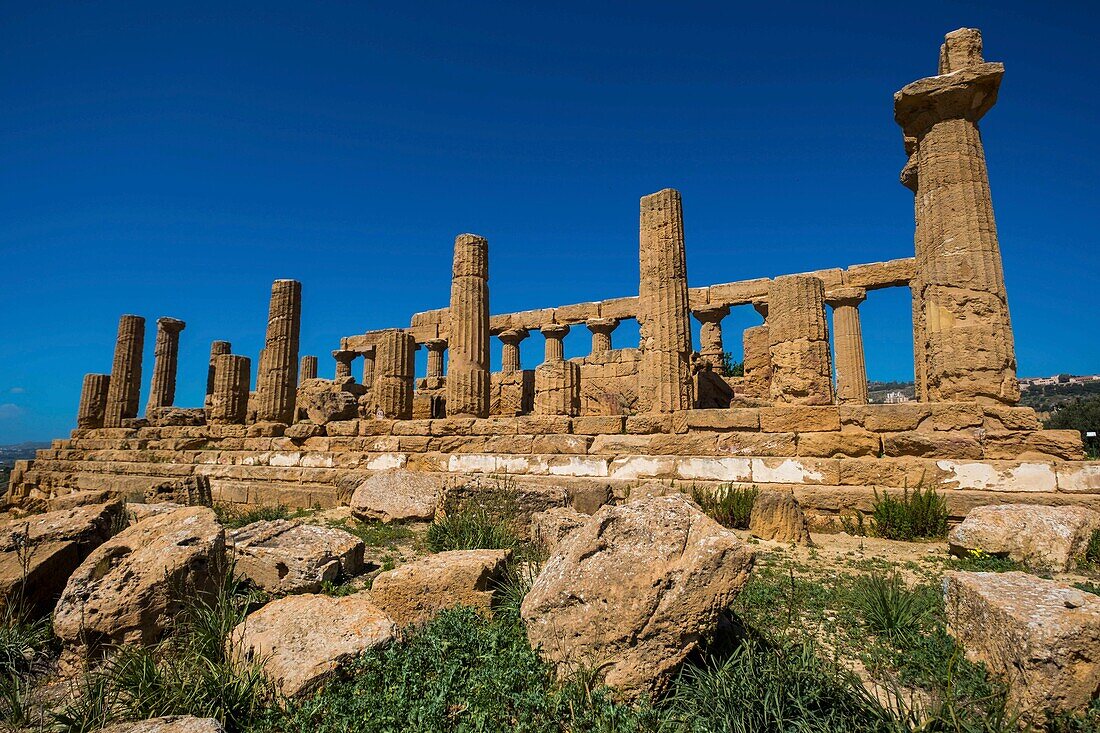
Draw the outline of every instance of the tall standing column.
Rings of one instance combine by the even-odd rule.
[[[762,398],[769,398],[771,389],[772,369],[769,328],[767,324],[763,324],[743,330],[743,362],[744,374],[743,389],[749,395]]]
[[[868,400],[868,390],[863,342],[858,306],[866,299],[866,290],[858,287],[839,288],[828,294],[828,303],[833,307],[833,332],[836,379],[836,399],[839,404],[866,404]]]
[[[348,379],[352,377],[352,363],[358,354],[358,352],[347,350],[335,350],[331,352],[333,357],[336,362],[335,375],[336,380]]]
[[[446,383],[448,416],[488,417],[490,407],[489,330],[488,244],[486,239],[472,234],[461,234],[455,240],[450,304],[448,337],[449,357]]]
[[[591,332],[592,338],[591,355],[603,354],[612,350],[612,333],[619,326],[620,322],[618,319],[610,318],[598,318],[594,319],[588,319],[585,324]]]
[[[529,331],[524,328],[504,330],[498,337],[503,344],[502,353],[502,373],[513,373],[521,371],[520,348],[520,343],[529,336]]]
[[[426,375],[429,380],[440,380],[444,375],[444,353],[447,347],[447,341],[444,339],[430,339],[424,343],[428,351],[427,360],[427,371]]]
[[[769,288],[769,310],[768,327],[772,367],[771,396],[775,402],[814,405],[833,404],[833,391],[828,329],[825,313],[824,284],[819,278],[802,275],[789,275],[776,278]]]
[[[146,410],[147,416],[151,416],[157,408],[173,406],[176,384],[178,362],[179,334],[186,326],[185,321],[165,317],[158,319],[154,353],[154,366],[149,398]]]
[[[913,307],[922,313],[914,319],[914,332],[924,342],[914,350],[925,360],[917,375],[925,401],[968,401],[1014,403],[1019,399],[1013,337],[983,147],[977,123],[996,101],[1004,65],[983,62],[980,31],[962,28],[947,35],[940,56],[939,75],[918,80],[894,94],[895,117],[913,151],[902,181],[915,189],[915,244],[917,269]]]
[[[209,407],[211,396],[214,390],[215,370],[215,360],[217,356],[231,353],[231,344],[227,341],[216,340],[211,343],[206,389],[204,403],[204,407]]]
[[[265,345],[261,353],[257,375],[256,406],[256,421],[261,422],[278,422],[288,424],[293,422],[298,376],[297,372],[301,314],[301,283],[293,280],[275,280],[272,288]]]
[[[317,378],[318,368],[318,358],[314,355],[305,355],[300,358],[299,375],[299,381]]]
[[[413,408],[413,390],[416,341],[412,334],[401,330],[392,330],[382,334],[376,347],[377,356],[375,370],[376,375],[371,393],[374,408],[381,417],[389,419],[411,419]]]
[[[104,427],[120,427],[123,420],[136,417],[139,409],[142,355],[144,340],[145,318],[134,315],[123,315],[120,319],[104,416]]]
[[[81,429],[91,429],[103,427],[105,410],[108,396],[110,376],[105,374],[86,374],[83,379],[77,422],[77,427]]]
[[[688,304],[688,294],[681,197],[677,190],[667,189],[641,198],[640,210],[640,285],[639,289],[642,362],[639,383],[639,399],[652,412],[671,412],[690,409],[695,401],[691,369],[692,346]]]
[[[251,377],[251,363],[248,357],[230,354],[222,354],[215,357],[215,384],[210,403],[208,418],[209,424],[244,424],[247,415]]]
[[[544,355],[544,363],[551,363],[563,361],[564,357],[563,339],[570,332],[570,326],[562,324],[552,324],[541,327],[540,331],[545,338]]]
[[[721,367],[725,356],[721,324],[722,320],[730,314],[729,306],[711,306],[693,311],[693,315],[701,323],[700,336],[700,349],[699,354],[702,361],[709,363],[714,367]]]

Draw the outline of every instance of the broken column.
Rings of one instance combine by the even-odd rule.
[[[304,381],[308,379],[313,379],[317,378],[318,368],[318,360],[317,356],[311,355],[305,355],[301,357],[299,369],[299,381]]]
[[[903,129],[910,160],[903,172],[903,183],[915,190],[915,230],[916,276],[914,280],[914,332],[921,342],[914,347],[918,358],[924,353],[915,378],[925,401],[971,401],[1013,403],[1019,400],[1013,337],[982,142],[977,123],[996,101],[1004,65],[983,61],[980,31],[962,28],[947,35],[941,49],[939,75],[912,82],[894,95],[895,119]]]
[[[490,403],[489,338],[488,244],[486,239],[472,234],[461,234],[455,240],[449,317],[448,340],[449,353],[446,386],[448,416],[488,417]]]
[[[677,190],[666,189],[641,198],[639,235],[640,263],[639,312],[641,361],[639,380],[639,401],[651,412],[670,412],[690,409],[694,402],[691,368],[692,343],[689,319],[688,298],[681,197]]]
[[[120,427],[125,419],[136,418],[139,407],[142,357],[145,321],[143,317],[132,315],[123,315],[120,319],[104,416],[104,427]]]
[[[730,314],[729,306],[719,306],[715,305],[694,310],[693,314],[700,323],[700,361],[708,363],[716,369],[722,366],[725,354],[722,335],[721,321]]]
[[[332,351],[332,355],[336,363],[335,374],[335,379],[338,381],[352,377],[352,363],[358,353],[354,351],[340,349]]]
[[[251,378],[249,357],[226,353],[214,357],[215,369],[215,381],[214,390],[211,396],[208,418],[209,424],[244,424],[247,415]]]
[[[764,324],[743,330],[743,368],[744,372],[743,387],[744,392],[748,395],[763,398],[770,398],[772,367],[770,351],[770,338],[768,324]]]
[[[610,318],[596,318],[588,319],[585,324],[591,332],[592,338],[591,355],[603,354],[612,350],[612,332],[619,326],[620,322],[618,319]]]
[[[836,377],[836,401],[842,404],[866,404],[868,400],[868,390],[862,333],[858,307],[866,298],[866,290],[858,287],[848,287],[830,291],[828,303],[833,307],[833,324],[834,354]]]
[[[86,374],[83,380],[76,427],[80,429],[91,429],[103,427],[105,411],[108,396],[110,376],[105,374]]]
[[[771,397],[777,403],[805,404],[809,405],[832,404],[833,396],[828,330],[824,306],[824,284],[819,278],[803,275],[787,275],[775,279],[769,289],[768,330],[770,341],[770,355],[772,364]]]
[[[396,329],[384,332],[380,337],[376,349],[375,379],[371,394],[371,400],[376,416],[388,419],[411,419],[413,406],[414,363],[416,344],[414,336],[406,331]]]
[[[210,398],[214,390],[215,368],[215,360],[218,355],[231,353],[231,344],[227,341],[216,340],[211,343],[210,355],[208,365],[208,371],[204,403],[204,407],[209,407]]]
[[[151,417],[153,412],[159,408],[172,406],[174,402],[178,362],[179,334],[186,326],[184,321],[173,318],[164,317],[157,320],[157,331],[154,349],[154,366],[149,399],[147,405],[146,414]]]
[[[502,353],[502,373],[512,373],[521,371],[520,350],[520,343],[529,336],[529,331],[524,328],[504,330],[498,337],[503,344]]]
[[[260,356],[257,378],[255,405],[257,422],[277,422],[289,424],[293,421],[298,378],[298,357],[301,311],[301,283],[293,280],[276,280],[272,287],[265,344]]]

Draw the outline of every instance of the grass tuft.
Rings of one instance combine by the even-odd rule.
[[[722,483],[713,490],[692,486],[692,498],[706,514],[723,526],[730,528],[747,529],[753,504],[759,492],[755,487],[741,488]]]
[[[898,574],[883,575],[876,573],[856,578],[851,591],[851,605],[857,611],[866,627],[873,633],[897,642],[910,640],[923,629],[930,614],[934,599],[930,597],[929,589],[910,590]]]
[[[479,508],[458,512],[437,518],[428,528],[426,538],[429,549],[435,553],[452,550],[495,549],[515,549],[520,545],[520,541],[502,519],[493,516]]]

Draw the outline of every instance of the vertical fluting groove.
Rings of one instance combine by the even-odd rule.
[[[314,355],[303,355],[300,360],[299,373],[299,381],[303,381],[309,379],[316,379],[318,371],[318,358]]]
[[[770,398],[772,371],[769,328],[766,324],[745,329],[743,336],[744,389],[749,395],[764,398]]]
[[[449,416],[488,417],[490,404],[489,343],[488,243],[484,238],[470,234],[461,234],[455,240],[449,316],[448,346],[449,350],[446,383],[446,411]]]
[[[373,347],[363,353],[362,385],[370,390],[373,386],[375,375],[375,356],[376,352]]]
[[[179,334],[186,326],[185,322],[174,318],[160,318],[157,322],[157,331],[154,349],[154,367],[146,413],[149,417],[159,408],[172,406],[174,402],[178,364]]]
[[[510,329],[498,334],[503,345],[502,350],[502,373],[509,374],[521,371],[520,350],[520,344],[530,333],[525,329]]]
[[[77,427],[83,429],[103,428],[109,388],[110,375],[102,374],[86,374],[83,379],[77,422]]]
[[[214,356],[215,372],[215,382],[209,408],[208,421],[212,424],[242,424],[246,421],[251,380],[251,362],[248,357],[226,353]]]
[[[204,406],[209,407],[210,398],[214,391],[215,369],[215,360],[217,356],[231,353],[231,344],[227,341],[216,340],[211,343]]]
[[[293,421],[298,377],[297,372],[301,314],[301,283],[293,280],[276,280],[272,287],[265,346],[261,352],[257,377],[256,404],[256,419],[260,422],[279,422],[288,424]]]
[[[798,404],[831,404],[834,398],[828,329],[824,306],[824,284],[819,278],[801,275],[790,275],[777,278],[771,283],[769,290],[768,328],[770,340],[770,355],[772,364],[771,397],[776,402]]]
[[[140,398],[140,389],[145,321],[143,317],[132,315],[124,315],[120,318],[104,417],[104,427],[120,427],[124,419],[135,418],[138,413]]]
[[[837,402],[845,404],[867,404],[869,396],[868,392],[864,351],[860,318],[858,308],[865,295],[861,294],[834,302],[833,313]]]
[[[652,412],[670,412],[689,409],[694,402],[691,360],[692,351],[681,196],[677,190],[666,189],[642,198],[640,204],[639,246],[640,254],[640,283],[639,290],[642,363],[639,384],[639,397],[648,402],[648,410]]]

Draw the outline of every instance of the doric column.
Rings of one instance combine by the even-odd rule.
[[[577,416],[580,408],[580,368],[576,362],[560,360],[548,361],[535,368],[535,398],[534,413],[541,415],[556,415]]]
[[[278,280],[273,283],[269,311],[269,317],[264,348],[261,352],[257,377],[256,404],[256,421],[261,422],[278,422],[290,424],[293,420],[296,397],[301,310],[301,283],[293,280]]]
[[[343,349],[331,351],[331,354],[336,362],[335,375],[336,380],[348,379],[352,377],[352,363],[358,354],[358,352]]]
[[[772,374],[771,349],[768,324],[763,324],[743,330],[743,358],[744,378],[743,387],[745,392],[750,395],[762,398],[769,398],[770,394]]]
[[[1014,345],[983,147],[977,123],[996,101],[1004,65],[983,62],[980,31],[962,28],[947,35],[941,49],[939,75],[918,80],[894,94],[895,119],[903,129],[910,158],[903,173],[903,183],[915,190],[915,249],[914,310],[921,314],[914,318],[915,354],[924,356],[916,377],[925,401],[969,401],[1015,403],[1019,399]]]
[[[710,306],[693,311],[693,315],[701,323],[700,336],[700,349],[699,353],[701,360],[710,363],[714,368],[722,365],[725,352],[723,342],[721,324],[722,320],[730,314],[729,306]]]
[[[461,234],[455,239],[449,318],[448,341],[449,354],[446,387],[448,416],[488,417],[490,401],[489,342],[488,244],[486,239],[472,234]]]
[[[427,361],[427,371],[426,375],[428,379],[441,379],[444,375],[444,353],[447,348],[447,340],[443,339],[431,339],[423,343],[428,350]]]
[[[299,381],[317,378],[318,368],[318,360],[317,356],[311,355],[305,355],[300,358],[299,373]]]
[[[361,352],[363,358],[362,381],[362,385],[368,389],[372,388],[375,376],[375,364],[376,348],[372,346],[365,349]]]
[[[108,397],[110,375],[102,374],[86,374],[83,379],[77,422],[77,427],[83,429],[103,428],[105,410]]]
[[[215,357],[215,384],[210,403],[208,418],[209,424],[244,424],[247,414],[251,379],[250,358],[226,353]]]
[[[178,362],[179,334],[186,326],[184,321],[172,318],[165,317],[157,319],[157,331],[154,350],[154,366],[149,399],[147,403],[146,415],[151,415],[157,408],[173,406],[174,401]]]
[[[204,403],[204,407],[209,407],[210,398],[214,390],[215,370],[215,360],[218,355],[231,353],[231,344],[227,341],[216,340],[211,343],[206,389]]]
[[[550,363],[559,362],[564,359],[563,338],[570,332],[570,326],[562,324],[550,324],[540,328],[540,331],[545,338],[544,357],[544,363]]]
[[[866,298],[866,290],[857,286],[838,289],[829,293],[827,301],[833,310],[833,327],[834,355],[836,375],[836,402],[846,404],[866,404],[868,400],[868,391],[862,333],[858,307]]]
[[[124,419],[137,417],[139,405],[142,359],[145,321],[143,317],[132,315],[123,315],[120,319],[104,416],[104,427],[120,427]]]
[[[529,336],[529,331],[524,328],[504,330],[498,336],[503,345],[502,354],[502,373],[512,373],[521,371],[520,350],[520,343]]]
[[[592,339],[591,354],[595,355],[605,353],[612,350],[612,341],[611,334],[618,327],[620,323],[619,319],[609,318],[597,318],[595,319],[588,319],[585,324],[592,333]]]
[[[376,347],[377,356],[376,360],[374,385],[372,389],[372,400],[375,408],[385,419],[411,419],[413,398],[415,339],[412,334],[402,330],[391,330],[382,334]]]
[[[651,412],[670,412],[690,409],[695,402],[691,367],[692,343],[689,319],[687,282],[681,197],[677,190],[666,189],[642,198],[640,204],[640,259],[639,316],[642,359],[639,380],[639,401]]]
[[[789,275],[776,278],[769,288],[769,308],[768,327],[772,367],[771,396],[774,402],[800,404],[831,404],[833,400],[828,328],[824,308],[824,284],[819,278],[802,275]]]

